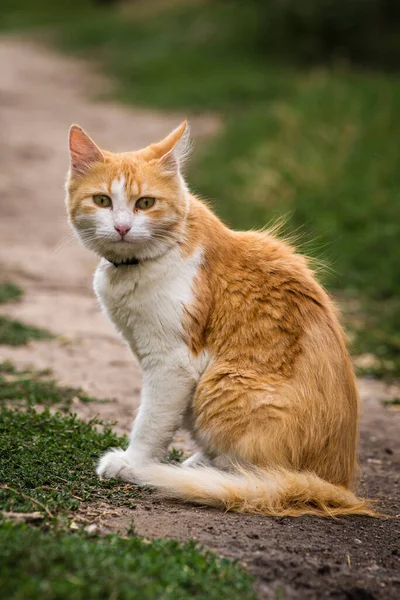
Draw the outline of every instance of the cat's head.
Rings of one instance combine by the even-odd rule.
[[[188,209],[188,191],[179,168],[188,151],[189,126],[184,122],[162,141],[135,152],[113,153],[101,150],[80,127],[73,125],[70,130],[69,143],[71,160],[67,183],[67,207],[70,222],[85,246],[109,260],[118,262],[135,258],[140,260],[160,256],[182,239],[185,219]]]

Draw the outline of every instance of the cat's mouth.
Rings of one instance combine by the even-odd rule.
[[[118,246],[136,246],[149,241],[149,237],[137,235],[133,240],[132,238],[128,239],[125,237],[121,237],[120,239],[116,240],[111,240],[112,244]]]

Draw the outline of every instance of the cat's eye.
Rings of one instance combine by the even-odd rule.
[[[154,204],[155,202],[155,198],[149,197],[143,197],[138,200],[137,201],[135,206],[139,209],[144,210],[151,208]]]
[[[93,196],[93,200],[96,205],[102,208],[107,208],[111,207],[112,203],[111,199],[109,196],[102,194],[97,194]]]

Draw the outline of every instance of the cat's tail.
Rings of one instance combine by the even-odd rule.
[[[289,471],[283,469],[272,471],[257,469],[246,470],[238,466],[235,472],[228,472],[205,466],[189,467],[155,463],[135,467],[135,481],[142,484],[154,486],[162,492],[164,496],[198,504],[212,506],[236,512],[254,513],[269,516],[290,516],[313,515],[321,516],[358,515],[380,516],[373,509],[368,500],[358,498],[355,494],[344,487],[327,482],[313,473]]]

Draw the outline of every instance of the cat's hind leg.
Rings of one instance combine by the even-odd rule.
[[[240,465],[289,467],[292,455],[291,445],[297,443],[296,432],[292,427],[292,419],[289,408],[290,402],[284,384],[275,377],[269,377],[250,370],[230,369],[224,365],[215,364],[204,373],[197,387],[193,402],[196,436],[201,447],[216,457],[213,463],[218,469],[231,471]]]
[[[212,463],[210,459],[207,455],[200,451],[196,452],[187,459],[182,463],[182,466],[187,467],[210,466],[211,466]]]

